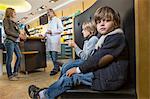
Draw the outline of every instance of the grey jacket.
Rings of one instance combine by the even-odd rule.
[[[87,60],[88,57],[92,55],[92,53],[95,48],[95,44],[97,43],[98,39],[96,36],[93,36],[91,37],[87,40],[84,41],[83,50],[78,47],[76,48],[75,49],[76,54],[83,60]]]
[[[4,30],[6,35],[6,39],[9,39],[15,42],[19,36],[19,31],[18,27],[16,23],[9,19],[4,18],[3,22]]]

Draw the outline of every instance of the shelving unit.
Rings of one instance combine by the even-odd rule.
[[[72,58],[72,48],[70,47],[66,44],[61,44],[61,57],[59,58],[66,59]]]
[[[28,30],[31,35],[35,35],[36,34],[41,33],[43,28],[40,26],[41,27],[32,28]]]
[[[73,48],[68,46],[65,42],[68,40],[73,40],[74,39],[73,36],[74,38],[73,33],[73,17],[71,16],[67,17],[63,17],[62,19],[62,22],[64,26],[64,30],[61,35],[61,58],[73,58],[73,52],[74,54],[73,49]]]
[[[73,39],[73,17],[71,16],[67,17],[63,17],[62,19],[62,22],[64,26],[64,30],[61,35],[61,43],[63,43],[68,40]]]

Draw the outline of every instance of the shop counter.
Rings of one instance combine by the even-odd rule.
[[[42,37],[28,37],[26,41],[22,42],[20,42],[20,47],[22,54],[21,65],[21,69],[19,69],[23,72],[27,73],[31,71],[34,71],[35,69],[44,68],[46,67],[46,55],[45,42],[43,42]]]

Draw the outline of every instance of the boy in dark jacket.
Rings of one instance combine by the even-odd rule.
[[[99,40],[96,45],[95,50],[96,48],[94,55],[90,57],[84,62],[77,67],[72,68],[67,71],[66,73],[47,89],[41,90],[37,87],[33,85],[32,84],[29,88],[29,94],[31,98],[49,99],[53,99],[55,98],[64,92],[69,89],[71,89],[75,86],[80,85],[86,85],[91,86],[92,89],[101,91],[108,90],[115,90],[121,87],[125,82],[127,76],[128,58],[127,54],[128,55],[126,46],[124,33],[120,27],[120,18],[119,14],[115,12],[112,8],[106,6],[101,8],[98,8],[94,15],[94,19],[97,29],[97,30],[101,35],[100,39]]]

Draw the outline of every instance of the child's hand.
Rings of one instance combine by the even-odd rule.
[[[77,47],[76,43],[72,40],[68,40],[68,46],[73,47]]]
[[[69,69],[66,73],[67,76],[70,77],[74,74],[76,73],[76,67]]]

